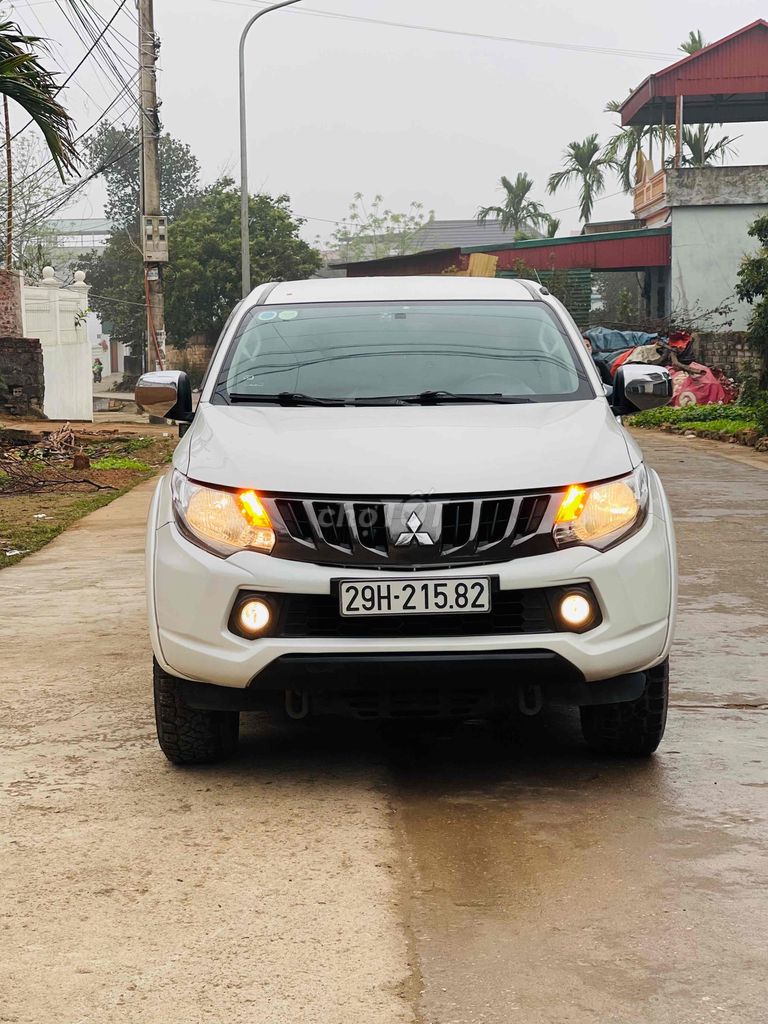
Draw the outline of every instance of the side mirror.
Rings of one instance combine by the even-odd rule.
[[[663,406],[669,403],[673,395],[673,385],[671,376],[665,368],[647,364],[634,363],[624,363],[617,370],[614,378],[613,393],[610,400],[615,415],[626,415],[639,411],[643,411]]]
[[[183,371],[169,370],[161,370],[145,373],[139,378],[135,390],[135,402],[152,416],[183,422],[190,422],[193,415],[191,383],[187,374]]]

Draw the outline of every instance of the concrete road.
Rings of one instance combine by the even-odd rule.
[[[665,479],[677,518],[682,578],[681,613],[673,663],[674,705],[660,754],[646,763],[597,761],[583,751],[572,715],[549,716],[511,737],[470,726],[453,735],[382,736],[358,725],[293,729],[248,718],[241,756],[227,766],[183,771],[168,766],[154,745],[141,573],[142,521],[150,492],[140,489],[90,517],[41,552],[0,574],[2,751],[0,766],[0,1021],[41,1024],[174,1024],[182,1022],[492,1024],[764,1024],[768,993],[768,460],[710,443],[641,436],[648,458]]]

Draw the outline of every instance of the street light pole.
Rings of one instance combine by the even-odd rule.
[[[245,70],[244,58],[246,38],[252,26],[257,20],[270,12],[296,3],[299,0],[282,0],[254,14],[246,24],[241,34],[239,48],[239,96],[241,195],[241,274],[242,298],[246,297],[250,291],[249,204],[247,162],[247,136],[246,115]]]

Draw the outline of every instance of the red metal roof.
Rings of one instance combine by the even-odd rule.
[[[669,265],[671,258],[671,233],[669,228],[661,228],[578,236],[571,238],[546,239],[520,243],[514,248],[494,252],[498,257],[497,271],[514,269],[515,263],[521,259],[527,266],[537,270],[552,270],[588,268],[594,270],[640,270],[652,267]]]
[[[526,240],[499,246],[457,248],[384,258],[379,260],[342,264],[350,277],[375,276],[424,275],[441,274],[451,269],[466,270],[469,254],[482,251],[498,257],[497,271],[514,270],[519,261],[536,270],[580,269],[605,270],[638,270],[671,264],[671,233],[668,227],[548,239]]]
[[[688,56],[647,78],[624,102],[620,110],[622,125],[660,124],[663,116],[667,123],[675,123],[675,96],[684,95],[683,116],[686,123],[723,123],[768,120],[768,20],[758,19],[752,23]]]

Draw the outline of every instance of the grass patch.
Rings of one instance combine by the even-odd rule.
[[[156,437],[149,436],[147,437],[141,437],[131,438],[122,443],[123,450],[127,452],[133,452],[142,450],[151,447],[157,439]]]
[[[10,494],[0,495],[0,569],[16,563],[28,554],[37,551],[82,517],[106,505],[130,490],[130,486],[114,491],[106,491],[87,496],[55,493],[14,495]],[[4,553],[9,550],[18,550],[19,554],[9,556]],[[35,519],[35,515],[46,515],[41,519]]]
[[[151,468],[147,463],[127,457],[117,456],[107,456],[96,460],[91,463],[92,468],[103,470],[131,470],[139,472],[148,472]]]

